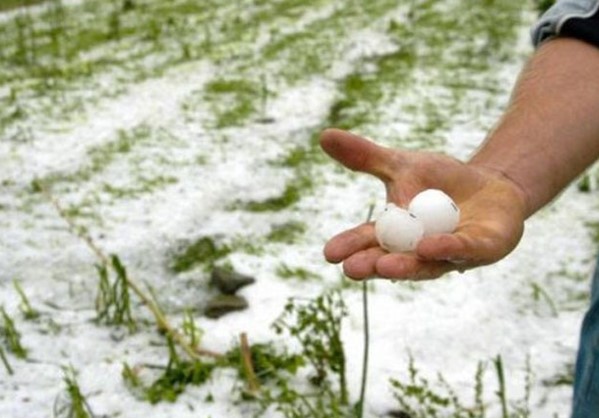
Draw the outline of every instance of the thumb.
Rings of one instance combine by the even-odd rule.
[[[330,156],[351,170],[359,171],[371,174],[385,181],[390,179],[393,171],[391,165],[393,161],[391,149],[380,146],[371,141],[349,132],[336,129],[328,129],[323,131],[320,137],[320,144],[323,150]]]

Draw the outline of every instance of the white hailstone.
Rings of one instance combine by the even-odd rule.
[[[449,196],[440,190],[434,189],[427,189],[415,196],[409,204],[408,211],[419,219],[422,223],[424,227],[424,236],[428,235],[446,233],[452,233],[456,228],[459,222],[460,215],[460,211],[458,207]]]
[[[381,247],[390,252],[401,252],[414,250],[422,237],[424,231],[422,223],[413,215],[406,210],[399,207],[392,203],[389,203],[382,214],[378,218],[375,223],[375,235]]]

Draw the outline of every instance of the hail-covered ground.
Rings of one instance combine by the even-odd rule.
[[[117,254],[131,277],[151,289],[173,325],[180,326],[184,312],[191,312],[202,333],[201,346],[220,353],[236,346],[243,331],[252,343],[288,344],[271,327],[289,297],[311,299],[330,289],[339,289],[349,309],[342,333],[346,354],[351,402],[358,400],[364,339],[361,286],[343,278],[341,268],[323,261],[322,246],[330,236],[363,221],[372,202],[376,213],[384,207],[384,190],[376,179],[347,171],[326,158],[316,145],[319,132],[330,125],[348,129],[388,146],[438,151],[466,160],[501,114],[519,70],[532,50],[527,33],[537,14],[530,3],[517,0],[494,2],[372,0],[368,1],[295,0],[177,1],[144,0],[109,2],[92,0],[50,3],[0,13],[0,304],[14,321],[28,356],[20,360],[0,341],[13,374],[0,363],[0,417],[49,417],[66,401],[65,368],[76,370],[79,387],[96,417],[245,417],[252,407],[239,402],[239,380],[224,368],[202,386],[189,386],[176,401],[151,404],[128,390],[122,377],[123,365],[165,365],[169,353],[146,308],[133,296],[133,315],[149,322],[135,333],[97,323],[98,257],[71,227],[82,228],[105,254]],[[581,319],[587,303],[589,282],[594,263],[593,225],[597,200],[590,181],[590,193],[577,182],[527,223],[525,235],[517,250],[499,264],[425,283],[394,283],[374,279],[369,285],[371,355],[364,416],[382,417],[399,408],[388,379],[407,380],[410,357],[431,386],[448,385],[467,403],[473,398],[477,364],[485,365],[484,384],[488,418],[502,416],[494,359],[501,355],[509,407],[529,396],[530,417],[567,417],[571,393],[570,382]],[[212,320],[202,314],[214,292],[207,284],[212,266],[224,265],[257,280],[238,292],[247,299],[250,308]],[[40,317],[27,321],[15,281]],[[62,205],[62,217],[40,188],[40,184]],[[196,259],[190,249],[202,249]],[[268,416],[281,416],[271,407]]]

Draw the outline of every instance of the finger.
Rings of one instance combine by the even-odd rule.
[[[470,241],[459,234],[442,234],[424,237],[420,242],[416,250],[418,256],[426,260],[440,261],[445,260],[468,260],[476,257],[472,250],[468,250],[473,246],[466,244]]]
[[[484,224],[472,222],[459,228],[457,232],[453,234],[433,235],[422,239],[416,250],[419,257],[431,260],[465,261],[469,264],[478,266],[492,263],[501,259],[511,252],[517,244],[522,233],[522,227],[511,227],[491,222]]]
[[[350,278],[356,280],[361,280],[375,276],[376,272],[376,264],[378,259],[387,253],[380,247],[373,247],[366,250],[358,252],[349,257],[344,261],[343,266],[344,274]]]
[[[388,148],[382,147],[366,139],[348,132],[336,129],[327,129],[321,134],[320,143],[323,150],[330,156],[352,170],[364,172],[374,175],[384,181],[389,179],[393,171],[391,165],[393,161],[397,159],[397,154]]]
[[[374,224],[372,223],[366,223],[344,232],[334,237],[325,245],[324,252],[326,260],[332,263],[337,263],[344,260],[353,254],[358,252],[378,245],[376,239],[374,231]]]
[[[385,278],[405,280],[428,280],[437,278],[453,270],[459,269],[456,265],[446,261],[438,261],[424,260],[412,255],[397,253],[392,253],[378,258],[375,267],[375,274],[381,277]]]

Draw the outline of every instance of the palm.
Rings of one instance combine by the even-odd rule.
[[[386,188],[388,200],[405,207],[414,195],[425,189],[434,188],[443,190],[453,198],[461,210],[460,222],[455,233],[425,237],[413,253],[388,253],[379,246],[374,235],[373,223],[367,223],[342,233],[331,239],[325,247],[325,257],[332,262],[343,262],[344,271],[350,277],[359,279],[376,276],[401,279],[419,279],[436,278],[451,270],[461,270],[495,262],[507,255],[517,244],[522,234],[524,218],[524,205],[520,193],[513,183],[493,172],[477,167],[467,165],[444,155],[420,152],[407,152],[380,147],[366,140],[343,131],[329,130],[322,134],[321,145],[325,151],[348,168],[373,174],[383,181]]]

